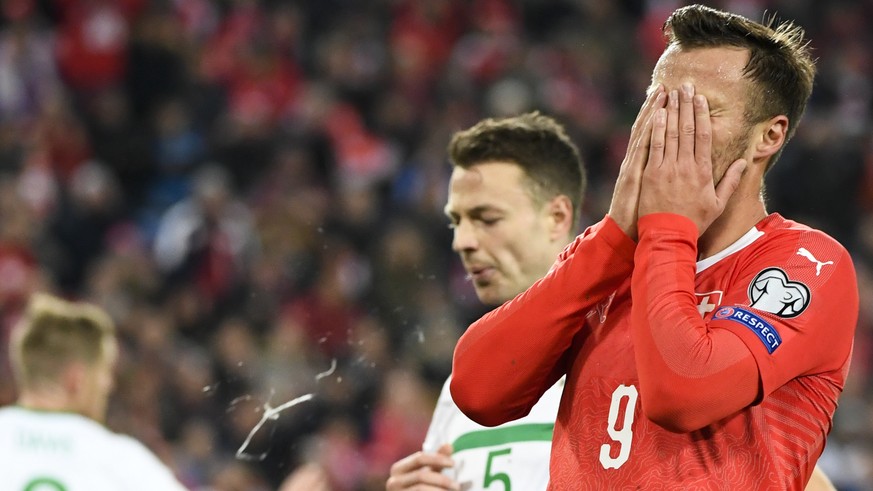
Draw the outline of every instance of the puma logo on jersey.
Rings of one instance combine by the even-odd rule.
[[[759,273],[750,284],[748,291],[751,307],[786,318],[798,317],[806,308],[810,300],[810,290],[804,283],[790,280],[785,272],[778,268],[767,268]]]
[[[812,253],[804,248],[802,247],[797,250],[797,255],[804,257],[816,264],[816,276],[819,276],[821,271],[822,267],[826,265],[834,265],[833,261],[828,261],[822,262],[816,259]]]

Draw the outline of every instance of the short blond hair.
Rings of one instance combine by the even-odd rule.
[[[109,315],[102,309],[93,304],[66,301],[46,293],[35,293],[31,298],[23,317],[13,330],[10,346],[10,354],[15,378],[21,388],[32,388],[57,381],[64,369],[72,363],[77,362],[92,366],[106,359],[108,352],[115,342],[115,326]]]

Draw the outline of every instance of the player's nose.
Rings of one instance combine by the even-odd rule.
[[[468,251],[478,249],[478,240],[476,236],[475,231],[468,221],[462,221],[455,225],[454,230],[452,245],[453,250],[459,253],[463,251]]]

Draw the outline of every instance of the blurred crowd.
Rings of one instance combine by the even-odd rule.
[[[336,491],[381,490],[392,462],[420,448],[439,389],[450,370],[453,345],[468,323],[484,312],[450,247],[451,235],[442,211],[450,169],[444,150],[451,134],[481,118],[538,109],[559,119],[582,149],[591,179],[583,210],[583,226],[605,214],[630,128],[663,44],[659,26],[681,2],[670,0],[293,0],[2,0],[0,24],[0,405],[15,401],[6,354],[7,336],[30,291],[47,290],[104,305],[116,320],[123,345],[108,426],[143,440],[194,490],[251,491],[275,489],[296,467],[309,461],[324,466]],[[821,464],[841,490],[873,490],[873,30],[873,0],[727,0],[704,3],[760,20],[774,14],[805,27],[819,62],[818,81],[802,125],[767,179],[768,208],[831,233],[852,251],[859,279],[861,308],[852,369]],[[309,393],[313,398],[283,410],[245,441],[267,410]]]

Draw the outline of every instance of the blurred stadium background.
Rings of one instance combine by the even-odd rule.
[[[591,175],[582,221],[588,225],[605,214],[628,133],[662,43],[659,25],[680,2],[668,0],[317,0],[3,0],[0,15],[0,376],[0,404],[14,402],[5,349],[9,331],[30,291],[44,289],[105,305],[118,323],[123,342],[117,390],[110,407],[109,427],[135,436],[157,452],[192,490],[271,490],[301,462],[320,461],[341,491],[382,489],[390,463],[420,447],[438,391],[448,373],[455,339],[483,311],[452,252],[442,209],[449,170],[444,151],[451,133],[485,117],[539,109],[560,119],[581,146]],[[847,245],[856,261],[862,299],[853,366],[822,464],[841,490],[873,490],[873,138],[873,5],[872,1],[737,0],[705,3],[761,20],[766,12],[796,20],[810,35],[821,72],[802,126],[767,180],[769,209],[824,229]],[[234,456],[268,402],[274,406],[309,392],[316,397],[285,412],[256,435],[246,460]]]

